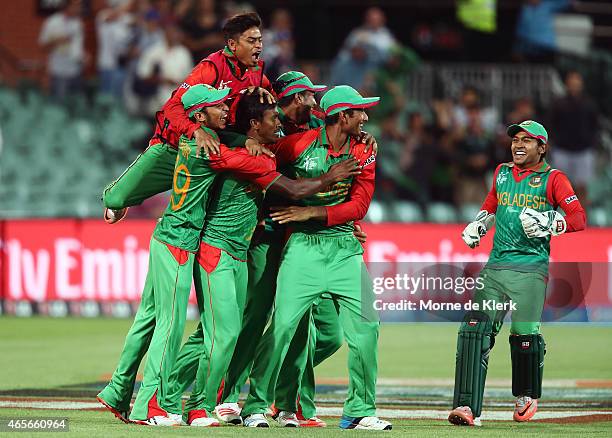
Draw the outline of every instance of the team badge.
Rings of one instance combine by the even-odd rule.
[[[542,177],[538,175],[533,175],[535,176],[532,176],[528,184],[531,187],[536,188],[541,186],[542,184]]]
[[[501,173],[497,175],[496,183],[499,185],[504,183],[507,179],[507,174],[501,174]]]
[[[182,137],[179,143],[179,148],[180,152],[185,159],[188,159],[191,152],[191,148],[187,142]]]
[[[317,165],[317,158],[319,157],[307,157],[304,162],[304,169],[307,171],[314,169]]]

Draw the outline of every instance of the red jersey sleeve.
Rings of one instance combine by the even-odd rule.
[[[481,209],[486,211],[491,214],[495,214],[496,212],[498,203],[496,189],[496,184],[497,176],[502,165],[503,164],[499,164],[494,173],[492,186],[483,203]]]
[[[212,169],[216,171],[226,171],[230,172],[238,178],[252,182],[259,186],[264,191],[277,180],[281,175],[276,169],[276,164],[274,160],[266,155],[252,156],[243,148],[230,149],[221,144],[221,155],[211,155],[209,159],[209,164]]]
[[[315,129],[312,130],[293,134],[282,138],[270,146],[270,150],[276,155],[277,163],[280,166],[293,163],[306,148],[311,145],[316,138],[319,131]]]
[[[171,124],[178,133],[186,135],[190,140],[193,136],[193,133],[201,126],[197,123],[190,121],[184,109],[181,99],[182,96],[191,86],[199,84],[206,84],[214,86],[218,74],[215,66],[212,62],[206,61],[202,61],[196,65],[184,81],[172,94],[162,109],[165,118],[169,120]]]
[[[353,181],[349,194],[349,200],[340,204],[326,207],[327,213],[327,226],[331,226],[345,223],[349,221],[361,220],[365,217],[373,195],[375,184],[375,161],[376,157],[373,152],[367,158],[359,160],[362,167],[362,173],[356,176]]]
[[[554,170],[548,181],[547,188],[547,196],[549,203],[556,208],[559,207],[564,211],[567,228],[566,232],[580,231],[586,228],[586,213],[575,193],[567,176],[562,172],[558,170]]]
[[[261,87],[267,90],[273,95],[275,96],[275,94],[273,91],[271,82],[268,77],[265,74],[262,76]]]

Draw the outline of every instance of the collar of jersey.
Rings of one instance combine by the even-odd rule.
[[[328,150],[327,155],[336,157],[341,155],[346,154],[350,151],[352,146],[354,142],[353,138],[350,136],[347,137],[348,143],[348,147],[345,152],[346,142],[338,152],[334,152],[328,139],[325,125],[320,128],[320,132],[318,138],[318,140],[321,144],[326,146]]]
[[[259,65],[255,67],[245,67],[244,72],[242,72],[239,61],[235,55],[226,44],[222,52],[224,56],[225,56],[227,60],[233,75],[238,78],[242,80],[244,76],[249,70],[253,71],[257,71],[261,68]]]

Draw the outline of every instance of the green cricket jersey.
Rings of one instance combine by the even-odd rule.
[[[552,169],[545,160],[534,172],[521,171],[513,173],[514,163],[505,163],[500,166],[495,181],[495,187],[497,196],[496,227],[493,246],[487,266],[499,269],[510,269],[527,272],[547,270],[550,248],[550,237],[529,239],[524,233],[519,216],[525,206],[541,212],[555,208],[550,203],[547,196],[547,185]]]
[[[248,179],[265,188],[280,176],[272,160],[259,157],[252,157],[242,148],[230,149],[221,144],[221,155],[210,156],[204,151],[199,149],[195,140],[191,140],[181,135],[175,167],[171,197],[168,206],[154,231],[154,237],[158,240],[176,247],[192,252],[197,251],[201,240],[201,232],[204,225],[209,194],[218,172],[223,171],[231,172],[242,178]],[[212,135],[217,136],[213,130],[204,129]]]

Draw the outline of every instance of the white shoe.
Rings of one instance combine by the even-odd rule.
[[[156,416],[143,420],[132,420],[131,422],[142,425],[171,427],[174,426],[180,426],[182,422],[177,422],[176,420],[171,418],[167,416]]]
[[[392,430],[392,423],[388,422],[377,417],[362,417],[358,422],[356,418],[343,416],[340,423],[340,428],[345,429],[358,429],[381,430]],[[352,422],[348,420],[353,419]]]
[[[299,427],[300,424],[296,414],[292,412],[286,411],[280,411],[274,419],[283,427]]]
[[[244,418],[243,419],[243,423],[245,427],[257,427],[268,428],[269,424],[264,414],[251,414]]]
[[[180,414],[168,413],[168,418],[169,418],[177,423],[177,425],[181,426],[186,424],[183,420],[182,414]]]
[[[193,427],[216,427],[220,426],[220,424],[218,420],[214,418],[208,417],[201,417],[199,418],[193,419],[189,425]]]
[[[238,403],[223,403],[216,406],[214,412],[219,420],[226,423],[234,425],[238,425],[242,424],[242,419],[240,415],[241,409]]]

